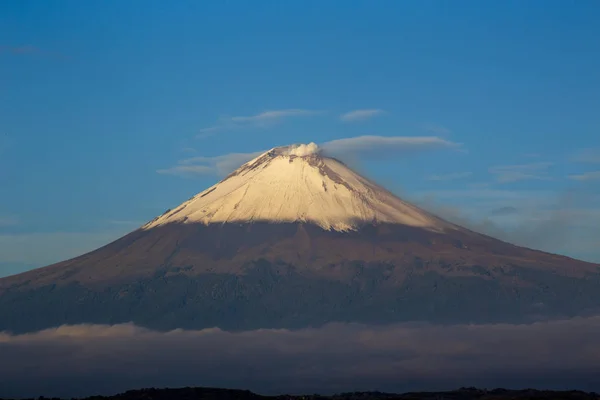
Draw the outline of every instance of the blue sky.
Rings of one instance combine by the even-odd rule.
[[[398,139],[393,141],[356,139],[348,158],[361,171],[398,193],[451,219],[518,243],[600,262],[600,82],[600,2],[510,1],[498,2],[446,1],[309,1],[207,2],[117,1],[90,2],[66,1],[5,1],[0,3],[0,216],[0,275],[60,260],[94,248],[129,231],[217,181],[224,171],[244,155],[280,145],[313,141],[319,144],[367,135]],[[421,137],[410,143],[398,137]]]

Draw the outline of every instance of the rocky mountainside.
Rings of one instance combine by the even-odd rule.
[[[275,148],[240,167],[227,178],[127,235],[99,249],[70,260],[0,280],[0,330],[27,332],[63,324],[131,322],[161,330],[180,328],[197,329],[217,326],[225,329],[296,328],[319,325],[333,321],[383,323],[419,320],[442,323],[469,322],[512,322],[589,314],[600,311],[600,266],[509,244],[450,223],[402,200],[334,159],[322,156],[314,145]]]

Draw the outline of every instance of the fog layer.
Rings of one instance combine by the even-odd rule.
[[[0,397],[49,396],[76,396],[114,393],[135,388],[154,387],[210,386],[248,389],[264,394],[295,393],[327,393],[357,390],[397,391],[451,389],[462,386],[499,387],[573,388],[600,391],[600,357],[600,317],[519,325],[458,325],[454,326],[402,325],[375,327],[357,325],[333,324],[321,328],[296,331],[280,330],[262,330],[234,333],[218,330],[156,332],[130,325],[101,326],[97,325],[65,326],[32,334],[20,335],[0,334]]]

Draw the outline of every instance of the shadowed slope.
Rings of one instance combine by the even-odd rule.
[[[424,271],[442,271],[449,276],[473,275],[481,269],[484,278],[499,277],[498,271],[505,271],[517,267],[533,269],[564,276],[583,277],[600,271],[599,265],[517,246],[490,237],[465,230],[444,234],[402,225],[365,226],[358,231],[346,232],[326,231],[311,224],[271,223],[202,225],[173,223],[146,230],[139,229],[97,250],[70,260],[0,280],[0,290],[17,285],[34,286],[75,282],[90,286],[104,286],[131,279],[154,275],[159,271],[196,275],[210,272],[243,275],[249,262],[260,260],[293,265],[303,273],[338,280],[344,277],[343,267],[351,263],[381,263],[394,265],[395,284],[402,283],[407,270],[417,266]],[[326,271],[337,265],[338,274]]]
[[[526,321],[536,316],[566,316],[593,311],[600,302],[598,265],[518,247],[468,231],[457,231],[454,236],[398,225],[367,226],[355,232],[326,231],[311,224],[264,224],[235,224],[207,225],[197,224],[170,224],[148,230],[138,230],[96,251],[62,263],[1,280],[0,305],[0,330],[29,331],[67,323],[111,323],[132,322],[158,329],[222,327],[226,329],[297,328],[335,321],[381,323],[415,320],[454,322]]]
[[[131,322],[159,329],[222,327],[228,329],[295,328],[335,321],[382,323],[416,320],[443,322],[527,321],[536,316],[567,316],[598,311],[600,304],[600,266],[516,246],[456,226],[412,205],[350,170],[341,162],[312,153],[299,157],[295,147],[276,148],[243,165],[229,177],[133,232],[97,250],[68,261],[0,280],[0,330],[30,331],[68,323],[112,323]]]

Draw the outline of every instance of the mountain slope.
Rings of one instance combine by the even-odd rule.
[[[148,229],[170,223],[201,223],[206,225],[215,223],[282,222],[308,222],[329,230],[345,231],[354,230],[366,223],[396,223],[411,226],[416,226],[439,231],[452,225],[407,203],[352,171],[338,160],[322,157],[301,147],[293,148],[275,148],[247,163],[230,175],[223,181],[200,193],[142,228]]]
[[[243,165],[226,179],[129,234],[97,250],[68,261],[0,280],[0,330],[29,331],[67,323],[118,323],[131,321],[158,329],[222,327],[228,329],[295,328],[335,321],[383,323],[416,320],[439,322],[478,322],[527,321],[537,317],[571,316],[598,311],[600,304],[600,266],[516,246],[458,227],[404,201],[357,174],[338,161],[322,156],[309,146],[276,148]]]

